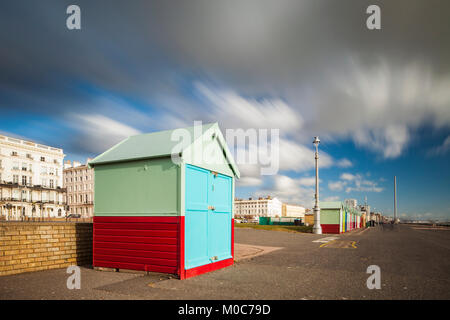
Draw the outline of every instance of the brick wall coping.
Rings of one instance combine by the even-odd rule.
[[[10,225],[18,226],[41,225],[49,226],[54,225],[84,225],[82,224],[88,225],[92,225],[92,222],[71,222],[61,221],[45,222],[41,222],[35,221],[37,222],[29,221],[24,222],[10,221],[0,221],[0,227],[1,225],[5,225],[12,226]]]

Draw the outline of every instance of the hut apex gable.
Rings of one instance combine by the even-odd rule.
[[[181,139],[174,139],[173,134],[177,129],[156,132],[131,136],[125,139],[101,154],[88,163],[90,167],[102,164],[161,157],[171,156],[175,150],[182,153],[183,160],[187,163],[202,165],[204,163],[211,163],[210,168],[239,178],[240,174],[217,123],[203,124],[200,129],[194,126],[182,129],[189,134],[191,139],[183,144]],[[211,159],[202,159],[203,155],[199,155],[199,150],[206,149],[216,156]],[[199,156],[202,161],[195,161],[193,155]]]
[[[240,173],[229,150],[225,139],[217,123],[216,123],[208,129],[190,145],[183,150],[182,155],[183,160],[187,163],[208,169],[212,171],[216,171],[231,176],[240,177]]]

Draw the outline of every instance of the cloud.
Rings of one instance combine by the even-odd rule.
[[[345,180],[351,181],[356,179],[357,177],[357,176],[350,173],[342,173],[340,177],[340,179]]]
[[[340,199],[340,197],[338,196],[331,196],[327,197],[323,200],[328,201],[339,201]]]
[[[343,168],[353,167],[353,163],[349,160],[346,158],[342,158],[344,159],[341,159],[336,162],[336,166]]]
[[[329,181],[328,186],[329,190],[334,191],[342,191],[347,184],[347,182],[345,181]]]
[[[269,188],[262,189],[255,192],[255,196],[264,196],[271,195],[278,198],[283,202],[291,203],[296,204],[300,204],[306,207],[311,207],[313,202],[314,194],[314,188],[309,187],[304,185],[305,181],[301,179],[296,179],[283,175],[277,175],[272,177],[271,177],[273,185]]]
[[[69,114],[68,116],[71,120],[71,125],[77,130],[78,134],[73,138],[72,143],[79,146],[82,150],[86,150],[93,153],[100,154],[127,137],[141,133],[140,131],[118,121],[100,114]]]
[[[236,184],[240,187],[256,186],[260,186],[263,182],[264,181],[260,178],[252,177],[246,177],[244,176],[237,180]]]
[[[446,153],[450,150],[450,136],[447,136],[445,140],[444,140],[442,144],[429,150],[428,153],[429,156],[433,156],[442,155]]]
[[[314,152],[312,148],[309,148],[301,144],[285,139],[280,139],[280,170],[291,170],[297,172],[305,171],[314,168],[315,164],[314,156]],[[319,162],[320,168],[325,168],[330,167],[333,163],[331,156],[324,152],[321,152],[319,156]]]
[[[329,191],[341,191],[345,190],[346,193],[355,192],[381,192],[385,189],[379,186],[378,182],[371,180],[365,179],[363,174],[356,173],[358,174],[345,173],[340,174],[340,180],[336,181],[329,181],[328,186]],[[381,179],[379,181],[383,182]]]
[[[80,90],[80,84],[88,83],[95,87],[136,99],[156,120],[147,127],[153,130],[161,125],[180,126],[198,119],[218,121],[226,128],[280,128],[285,138],[301,145],[309,144],[311,136],[318,135],[337,141],[350,139],[358,146],[389,160],[401,156],[414,139],[418,127],[426,123],[438,128],[447,128],[450,124],[450,65],[448,60],[450,46],[446,36],[450,30],[444,14],[450,10],[450,3],[439,3],[438,9],[428,11],[429,5],[420,1],[408,1],[407,6],[412,13],[427,10],[427,15],[405,14],[405,2],[397,1],[383,4],[395,23],[380,31],[380,37],[369,37],[361,19],[365,4],[318,2],[313,4],[302,1],[193,1],[174,6],[169,2],[135,1],[131,4],[114,3],[105,9],[103,2],[83,1],[80,5],[84,11],[93,13],[97,18],[84,21],[89,24],[82,32],[67,34],[58,17],[65,9],[63,3],[36,4],[8,3],[0,13],[0,31],[5,49],[0,54],[0,108],[15,108],[29,112],[39,108],[40,113],[58,117],[67,112],[60,107],[75,108],[81,112],[92,112],[98,102],[91,104],[93,92]],[[101,108],[111,119],[118,119],[140,129],[148,128],[111,115]],[[346,167],[350,164],[343,160],[338,166]],[[427,38],[426,45],[416,46]],[[14,16],[20,11],[21,20]],[[143,117],[135,117],[137,123]]]
[[[302,126],[303,120],[300,114],[296,112],[288,105],[283,101],[277,98],[273,99],[266,98],[258,100],[254,98],[246,98],[238,94],[232,90],[222,90],[210,88],[203,83],[197,83],[195,86],[196,91],[205,102],[205,104],[211,107],[211,114],[214,119],[222,119],[222,121],[227,128],[247,128],[282,129],[283,133],[294,132]]]
[[[379,128],[368,130],[358,129],[352,137],[357,145],[363,146],[382,154],[384,158],[395,158],[401,155],[402,152],[409,141],[410,135],[406,125],[390,125],[383,128]]]
[[[298,183],[303,186],[315,186],[315,177],[303,177],[298,179]],[[319,179],[319,182],[321,182],[321,179]]]

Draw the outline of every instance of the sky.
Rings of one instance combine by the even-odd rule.
[[[314,194],[314,165],[313,136],[320,135],[320,200],[356,198],[361,204],[366,196],[371,208],[388,215],[393,215],[393,176],[398,176],[398,213],[403,218],[450,219],[450,25],[448,1],[278,0],[103,1],[98,0],[48,1],[4,0],[0,5],[0,133],[63,148],[67,159],[83,161],[99,154],[130,135],[193,125],[193,121],[218,122],[222,130],[239,128],[280,129],[280,169],[276,175],[261,176],[257,167],[248,165],[239,166],[243,177],[237,183],[236,196],[240,198],[273,195],[286,202],[312,206]],[[377,4],[381,9],[381,30],[370,30],[366,28],[367,6]],[[66,8],[75,3],[81,8],[81,30],[68,30]]]

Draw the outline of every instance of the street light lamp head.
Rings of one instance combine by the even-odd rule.
[[[318,136],[315,136],[314,139],[313,144],[317,146],[320,142],[320,140]]]

